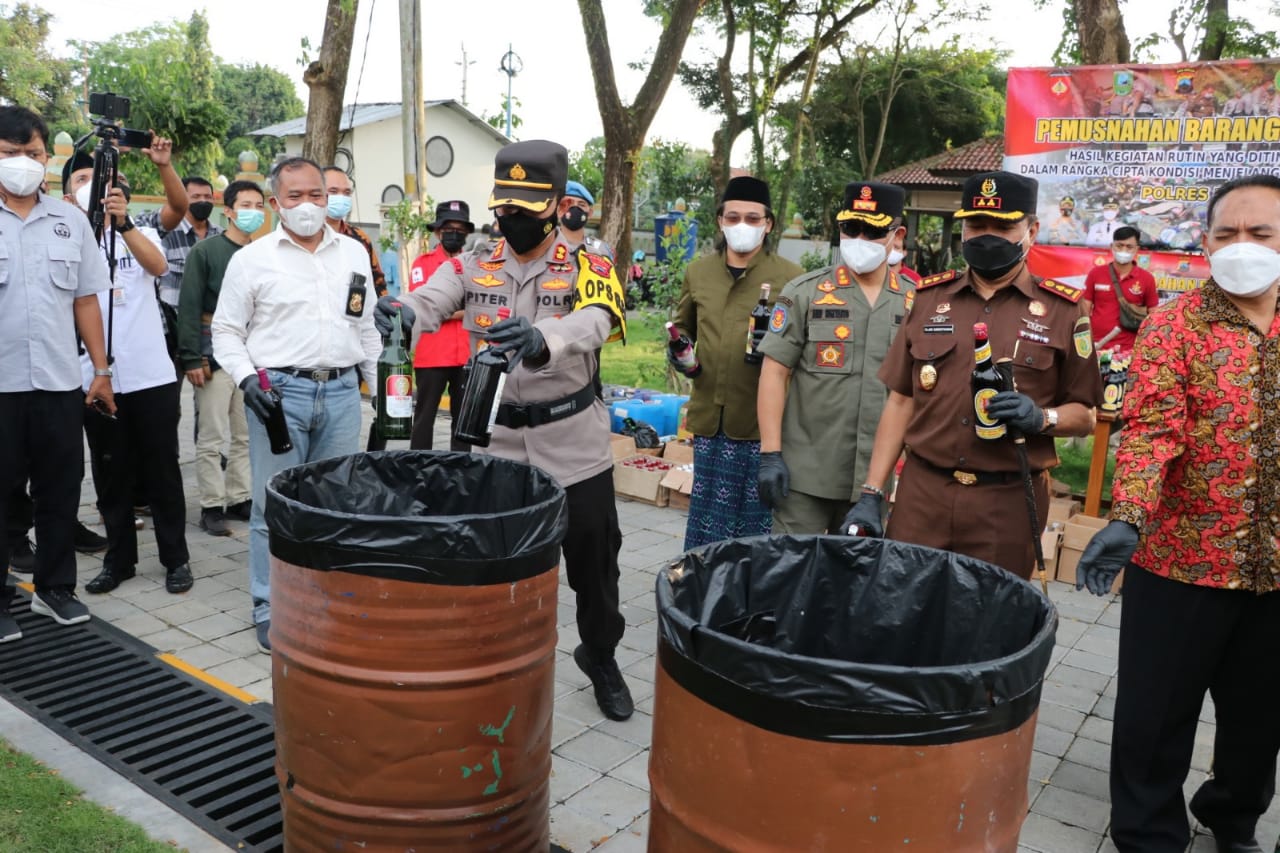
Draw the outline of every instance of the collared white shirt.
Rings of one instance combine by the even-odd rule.
[[[114,394],[129,393],[176,382],[173,363],[168,354],[152,275],[143,270],[121,236],[116,234],[116,272],[112,289],[98,294],[103,326],[104,346],[110,336],[110,352],[114,358],[112,384]],[[80,355],[82,386],[86,392],[94,377],[94,368],[87,354]],[[153,228],[139,227],[137,231],[163,252],[159,234]],[[106,251],[104,247],[100,253],[105,265]]]
[[[326,224],[322,241],[313,253],[298,245],[281,226],[235,253],[227,267],[211,327],[214,358],[238,385],[259,368],[342,368],[358,365],[370,388],[376,388],[376,361],[383,347],[372,318],[376,299],[368,253],[357,241],[338,234]],[[366,291],[358,316],[347,315],[352,273],[364,275]]]

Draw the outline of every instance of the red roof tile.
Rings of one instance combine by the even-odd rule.
[[[1003,164],[1004,136],[997,135],[977,140],[960,147],[942,152],[877,176],[877,180],[897,184],[906,188],[959,188],[964,178],[977,173],[1001,169]]]

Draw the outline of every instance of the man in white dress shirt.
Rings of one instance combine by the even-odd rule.
[[[372,318],[376,298],[368,254],[358,242],[337,233],[325,223],[327,197],[322,169],[311,160],[293,156],[275,165],[269,178],[270,205],[281,221],[279,228],[234,254],[228,266],[211,328],[214,358],[244,391],[249,416],[252,489],[249,565],[253,616],[260,650],[269,654],[270,595],[268,534],[264,516],[266,482],[277,472],[311,461],[358,452],[361,424],[360,371],[371,389],[376,387],[376,361],[383,347]],[[275,406],[282,404],[293,449],[273,455],[264,421]],[[257,371],[263,369],[280,400],[260,389]]]

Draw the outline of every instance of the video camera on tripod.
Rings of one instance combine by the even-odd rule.
[[[143,149],[150,148],[153,138],[152,132],[122,127],[119,123],[130,116],[130,100],[108,91],[89,95],[89,112],[98,118],[93,119],[94,129],[75,143],[76,150],[91,136],[97,135],[99,141],[93,153],[94,166],[88,213],[97,240],[100,244],[107,224],[102,201],[108,189],[118,186],[119,163],[119,147]]]

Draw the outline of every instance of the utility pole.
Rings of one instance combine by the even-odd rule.
[[[506,135],[508,139],[512,139],[512,80],[522,68],[522,61],[514,52],[509,42],[509,49],[500,62],[500,70],[508,76],[508,90],[506,104]]]
[[[425,158],[425,111],[423,95],[423,66],[421,34],[420,0],[399,0],[402,91],[402,126],[404,169],[404,190],[414,213],[421,214],[426,189]],[[417,257],[418,248],[414,239],[415,246],[402,246],[401,250],[410,258]]]
[[[475,64],[474,60],[468,61],[465,43],[461,43],[461,48],[462,58],[460,62],[455,62],[456,65],[460,65],[462,69],[462,84],[461,101],[464,106],[468,105],[467,94],[467,78],[469,66]]]

